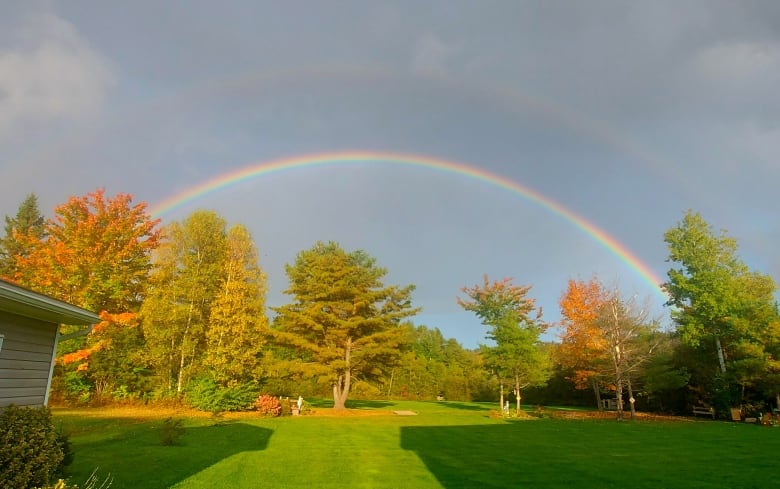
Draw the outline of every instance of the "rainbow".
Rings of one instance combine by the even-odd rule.
[[[598,227],[561,204],[530,188],[507,178],[477,167],[458,162],[414,154],[366,151],[348,151],[343,152],[322,153],[296,156],[254,163],[223,174],[173,195],[151,207],[149,212],[155,217],[159,217],[206,195],[254,178],[282,171],[319,166],[354,164],[387,164],[426,168],[472,178],[517,194],[566,220],[603,246],[634,270],[649,286],[666,300],[666,296],[660,286],[663,281],[645,264],[620,242]]]

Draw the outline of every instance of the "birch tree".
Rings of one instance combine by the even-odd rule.
[[[202,365],[207,345],[207,329],[213,303],[218,293],[226,254],[226,221],[212,211],[195,211],[182,222],[173,222],[164,228],[164,240],[155,257],[155,268],[150,278],[150,290],[141,310],[143,330],[147,342],[148,352],[163,379],[164,389],[170,392],[181,393],[187,381]]]

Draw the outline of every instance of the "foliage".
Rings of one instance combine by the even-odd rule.
[[[278,314],[272,336],[277,344],[297,349],[308,361],[299,364],[301,374],[307,377],[320,377],[332,386],[335,409],[344,409],[353,381],[379,378],[398,361],[405,336],[399,321],[418,312],[411,305],[411,296],[414,286],[385,286],[381,281],[388,271],[376,265],[376,260],[363,251],[346,252],[336,243],[318,243],[312,248],[299,253],[294,264],[285,266],[291,284],[285,293],[293,296],[294,302],[275,309]]]
[[[564,329],[561,344],[558,350],[558,358],[564,368],[572,369],[575,374],[573,379],[581,388],[588,383],[592,386],[599,403],[601,383],[605,383],[614,390],[617,398],[617,418],[622,419],[624,389],[628,390],[629,402],[635,401],[636,382],[640,369],[650,358],[665,336],[659,335],[657,322],[649,319],[646,312],[650,308],[646,305],[640,306],[634,298],[624,299],[617,289],[609,290],[595,277],[586,282],[570,280],[566,291],[561,298],[560,303]],[[634,404],[630,403],[631,413],[635,411]]]
[[[598,326],[599,312],[607,302],[604,291],[599,282],[595,278],[586,282],[569,280],[567,288],[560,300],[562,334],[557,353],[557,360],[564,369],[569,369],[573,374],[570,379],[577,389],[593,389],[596,399],[596,405],[600,407],[600,391],[603,384],[603,377],[609,358],[608,344],[604,335]]]
[[[277,397],[266,394],[261,394],[256,401],[256,409],[264,416],[270,416],[275,417],[281,415],[283,410],[281,402]]]
[[[23,408],[11,406],[0,412],[0,487],[21,488],[45,485],[61,469],[64,456],[61,442],[52,420],[51,412],[46,408]]]
[[[0,277],[13,278],[19,271],[18,261],[26,259],[32,250],[32,245],[45,237],[45,220],[39,210],[37,196],[30,193],[20,205],[15,218],[5,217],[5,235],[0,241]]]
[[[104,190],[100,189],[81,197],[72,197],[65,203],[55,208],[54,218],[45,223],[45,237],[29,236],[30,254],[25,257],[18,257],[18,271],[15,278],[24,284],[63,300],[94,311],[125,312],[136,310],[143,300],[147,277],[151,267],[150,255],[157,245],[161,233],[156,228],[159,221],[148,217],[145,203],[132,204],[132,195],[121,193],[112,198],[106,196]]]
[[[178,418],[169,417],[164,420],[160,429],[160,441],[163,446],[169,446],[177,444],[181,438],[185,433],[184,423],[182,419]]]
[[[92,397],[91,391],[92,386],[84,373],[76,371],[70,371],[64,374],[63,384],[64,396],[66,400],[72,403],[85,405],[89,403]]]
[[[514,286],[511,279],[507,278],[492,282],[485,274],[482,285],[461,288],[469,299],[457,299],[459,305],[466,310],[474,312],[488,328],[487,338],[495,344],[481,347],[487,367],[496,372],[500,379],[511,382],[516,403],[516,415],[520,410],[522,389],[531,386],[544,384],[552,374],[550,351],[540,342],[540,335],[548,327],[542,320],[542,310],[536,309],[534,300],[526,297],[532,286]],[[500,402],[503,410],[503,383]]]
[[[102,390],[111,389],[116,383],[128,383],[122,376],[136,368],[134,361],[142,345],[132,334],[123,331],[130,321],[112,321],[109,316],[117,317],[136,312],[145,296],[146,280],[151,267],[150,256],[157,245],[160,233],[156,228],[158,221],[150,218],[143,203],[133,204],[131,195],[121,193],[111,198],[100,189],[81,197],[73,197],[55,208],[54,217],[43,224],[43,228],[14,235],[17,251],[13,258],[15,265],[14,279],[36,290],[84,308],[107,314],[103,319],[111,323],[112,327],[98,327],[88,336],[61,342],[58,346],[58,354],[66,356],[73,365],[60,371],[77,370],[84,373],[100,398]],[[121,348],[121,354],[105,352],[112,348]],[[102,356],[100,360],[90,361],[97,356]]]
[[[182,393],[188,380],[202,369],[207,345],[207,333],[212,306],[220,286],[225,257],[226,221],[211,211],[195,211],[181,223],[173,222],[164,228],[164,240],[155,254],[155,268],[149,279],[149,294],[141,310],[143,334],[146,340],[147,352],[150,362],[156,366],[160,381],[165,389],[178,395]]]
[[[252,407],[256,394],[256,389],[250,384],[243,384],[225,387],[220,384],[211,376],[203,376],[190,382],[186,391],[186,401],[193,407],[200,410],[215,413],[247,410]]]
[[[737,241],[724,231],[716,233],[700,214],[688,211],[680,222],[666,232],[664,237],[669,249],[669,261],[675,265],[668,272],[668,281],[663,285],[670,298],[667,305],[672,306],[672,315],[684,343],[695,349],[712,352],[709,363],[719,369],[718,380],[714,379],[714,369],[702,369],[703,376],[694,377],[693,382],[699,385],[713,384],[709,393],[722,399],[724,410],[733,405],[735,389],[728,388],[732,381],[742,386],[742,391],[753,389],[769,391],[776,395],[780,390],[780,384],[772,380],[772,373],[778,370],[776,361],[780,348],[778,337],[780,322],[775,297],[776,285],[770,276],[751,271],[737,255]]]
[[[203,364],[220,384],[229,386],[260,381],[262,374],[262,351],[266,342],[268,322],[265,310],[265,295],[266,291],[265,276],[258,265],[257,252],[250,234],[244,226],[235,226],[228,231],[226,239],[227,249],[220,283],[220,287],[211,309],[208,328],[206,332],[206,353]]]
[[[59,428],[56,433],[57,443],[63,455],[62,461],[61,462],[55,475],[62,476],[66,467],[71,465],[75,458],[75,453],[73,449],[72,443],[70,440],[70,434]]]
[[[466,350],[455,339],[445,339],[440,330],[422,325],[416,326],[411,323],[406,323],[406,347],[403,352],[398,366],[392,368],[389,377],[385,374],[380,387],[381,392],[389,398],[403,398],[413,400],[433,400],[443,393],[448,400],[468,401],[476,399],[481,386],[487,379],[487,373],[483,367],[482,358],[477,352]]]

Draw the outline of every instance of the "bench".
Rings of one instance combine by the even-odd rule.
[[[694,406],[692,410],[694,416],[699,415],[707,415],[712,417],[712,419],[715,419],[715,412],[713,408],[712,407]]]

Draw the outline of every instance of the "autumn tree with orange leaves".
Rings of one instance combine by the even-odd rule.
[[[617,405],[617,419],[623,419],[623,391],[627,390],[631,414],[634,415],[634,380],[642,365],[647,362],[663,338],[658,332],[658,323],[648,318],[648,307],[639,305],[634,297],[627,300],[622,298],[618,290],[608,290],[595,277],[586,282],[571,280],[560,301],[563,331],[559,352],[559,363],[575,371],[573,381],[581,388],[592,387],[600,410],[600,391],[602,382],[615,390]]]
[[[160,232],[157,228],[158,221],[148,216],[146,203],[133,203],[131,195],[121,193],[109,198],[102,188],[83,196],[72,197],[65,203],[55,208],[54,217],[45,223],[45,233],[24,235],[26,253],[15,257],[16,267],[15,280],[36,290],[92,311],[100,312],[105,321],[87,337],[60,344],[61,360],[69,360],[77,364],[80,371],[88,375],[94,387],[99,391],[109,389],[124,381],[116,378],[139,369],[126,363],[133,358],[128,351],[141,346],[141,336],[134,316],[144,299],[147,280],[151,267],[151,253],[158,245]],[[103,369],[96,368],[99,363]]]
[[[542,320],[542,310],[535,307],[535,300],[526,297],[532,286],[513,285],[511,277],[492,282],[485,274],[482,285],[461,288],[469,299],[456,298],[458,303],[464,309],[475,313],[489,329],[486,337],[495,344],[481,347],[488,367],[498,376],[501,383],[500,402],[502,409],[504,405],[503,383],[507,381],[512,385],[516,403],[516,414],[520,413],[521,394],[523,388],[545,384],[551,375],[551,359],[547,350],[540,340],[540,335],[548,326]]]
[[[598,322],[600,312],[609,300],[599,281],[592,277],[588,282],[569,280],[567,289],[560,299],[563,332],[558,350],[558,363],[572,372],[571,379],[577,389],[592,389],[599,409],[602,407],[600,393],[608,360],[607,341]]]

